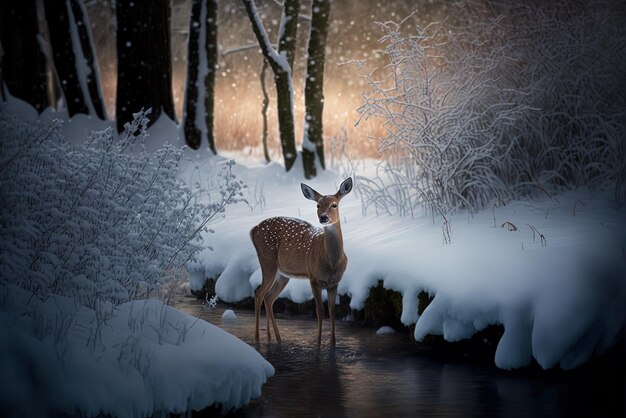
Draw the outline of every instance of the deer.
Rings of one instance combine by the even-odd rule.
[[[350,177],[341,183],[338,191],[332,195],[322,195],[309,186],[301,183],[301,188],[304,198],[317,202],[317,216],[322,228],[300,219],[288,217],[274,217],[263,220],[251,229],[250,235],[259,260],[263,281],[255,291],[255,341],[259,342],[259,322],[261,303],[265,306],[267,321],[267,339],[271,341],[270,322],[277,341],[281,344],[281,339],[273,312],[273,304],[287,284],[290,279],[309,279],[316,307],[317,323],[317,346],[321,345],[322,324],[324,313],[322,290],[327,289],[328,310],[330,319],[330,346],[336,346],[335,329],[335,303],[338,285],[347,267],[347,257],[343,249],[343,241],[338,204],[352,189],[353,183]]]

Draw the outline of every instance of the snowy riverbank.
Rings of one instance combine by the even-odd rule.
[[[593,194],[587,191],[572,192],[553,197],[541,196],[535,200],[512,202],[504,206],[484,210],[472,216],[462,212],[450,218],[451,243],[444,243],[441,219],[383,216],[363,215],[358,191],[343,200],[340,208],[348,268],[339,286],[339,293],[350,296],[352,309],[362,309],[370,288],[382,280],[385,287],[403,294],[402,323],[415,325],[415,337],[419,340],[430,334],[442,334],[447,341],[459,341],[492,324],[503,324],[505,332],[497,348],[495,364],[506,369],[527,366],[533,357],[543,367],[574,368],[613,346],[626,322],[626,254],[626,215],[623,208],[618,209],[610,194]],[[229,209],[228,216],[212,225],[216,233],[205,236],[204,244],[212,248],[201,253],[199,262],[189,266],[191,289],[200,289],[207,277],[218,278],[215,288],[220,299],[233,302],[249,296],[260,282],[259,265],[248,235],[250,228],[266,217],[281,215],[299,217],[315,223],[315,206],[301,195],[298,176],[283,173],[277,164],[264,167],[237,167],[236,172],[252,189],[258,201],[254,210],[241,205]],[[282,295],[297,303],[312,298],[308,281],[291,280]],[[342,179],[334,172],[326,172],[308,184],[322,193],[334,193]],[[420,318],[417,312],[417,294],[423,289],[435,298]]]

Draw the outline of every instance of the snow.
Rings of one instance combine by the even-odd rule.
[[[109,415],[121,417],[151,416],[156,413],[169,412],[177,413],[221,403],[225,410],[241,406],[261,395],[261,387],[274,372],[274,368],[251,347],[217,327],[166,305],[157,300],[138,300],[118,305],[101,331],[101,345],[92,346],[88,324],[94,320],[95,312],[83,307],[59,343],[51,338],[37,339],[37,330],[48,322],[52,324],[61,310],[73,310],[71,299],[54,295],[43,302],[36,298],[29,301],[28,293],[12,285],[3,285],[0,289],[0,324],[3,336],[0,340],[0,402],[8,416],[47,416],[51,414]]]
[[[303,137],[302,148],[312,152],[316,152],[316,146],[310,139],[308,133],[308,121],[305,127]]]
[[[395,334],[396,332],[394,329],[388,326],[381,326],[376,332],[376,334],[380,336],[385,335]]]
[[[237,317],[234,311],[230,309],[226,309],[222,315],[222,321],[225,323],[231,323],[236,321],[237,319]]]
[[[496,351],[495,364],[504,369],[524,367],[534,358],[543,368],[574,368],[613,347],[626,321],[626,256],[626,215],[623,209],[618,209],[611,192],[597,193],[581,190],[549,198],[545,196],[526,201],[514,201],[503,207],[483,210],[471,216],[464,211],[450,217],[451,243],[444,244],[441,217],[433,221],[430,217],[368,216],[363,215],[357,179],[356,192],[342,200],[340,207],[345,252],[348,258],[348,266],[338,289],[339,294],[349,296],[351,309],[362,310],[370,289],[382,279],[384,287],[401,293],[403,305],[401,320],[405,325],[415,324],[414,336],[419,341],[429,334],[443,335],[447,341],[462,341],[491,324],[503,324],[505,331]],[[198,261],[188,265],[191,289],[199,289],[207,278],[217,278],[216,291],[221,300],[232,302],[250,296],[261,281],[260,269],[249,235],[250,229],[264,219],[274,216],[289,216],[306,220],[317,226],[316,207],[300,193],[301,172],[284,174],[278,165],[236,167],[237,176],[248,184],[263,185],[264,207],[257,205],[234,207],[228,216],[214,224],[215,234],[204,236],[204,243],[214,248],[200,253]],[[327,169],[307,184],[324,194],[335,193],[343,178]],[[310,300],[312,296],[308,280],[291,280],[280,295],[299,303]],[[435,297],[422,316],[417,315],[418,294],[422,290]],[[517,232],[501,226],[508,221],[518,226]],[[376,170],[374,163],[363,171]],[[538,234],[546,238],[545,245]]]

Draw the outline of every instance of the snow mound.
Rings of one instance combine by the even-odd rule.
[[[396,332],[394,329],[388,326],[381,326],[376,332],[377,335],[386,335],[395,334]]]
[[[2,416],[48,416],[54,413],[85,416],[108,415],[122,417],[141,417],[161,413],[179,413],[190,410],[199,410],[216,403],[227,410],[241,406],[261,395],[261,387],[274,372],[273,367],[248,345],[213,325],[168,306],[157,300],[142,300],[125,303],[114,309],[106,325],[95,334],[88,325],[94,320],[95,312],[83,307],[73,320],[60,324],[58,319],[75,308],[71,299],[53,295],[43,302],[33,297],[28,305],[28,294],[12,285],[0,287],[0,324],[2,335],[0,342],[0,400]],[[43,327],[57,327],[59,332],[40,339],[36,334]]]
[[[233,322],[237,321],[237,317],[234,311],[230,309],[226,309],[222,315],[222,321],[226,323]]]

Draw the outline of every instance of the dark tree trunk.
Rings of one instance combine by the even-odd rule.
[[[277,110],[281,145],[286,171],[290,170],[294,164],[296,159],[295,134],[295,127],[293,109],[292,81],[290,72],[279,70],[274,76],[276,90]]]
[[[273,71],[277,95],[277,111],[282,150],[286,171],[290,170],[294,164],[296,159],[294,114],[293,113],[293,86],[291,77],[293,60],[295,55],[295,42],[297,34],[297,21],[299,9],[299,0],[285,0],[283,8],[283,16],[281,20],[281,26],[278,52],[271,45],[267,33],[260,21],[254,0],[242,0],[256,36],[262,51]],[[285,54],[287,58],[286,63],[280,59],[281,52]]]
[[[95,53],[91,31],[91,27],[86,12],[82,3],[78,0],[70,0],[74,21],[76,24],[80,46],[85,63],[88,70],[85,75],[88,93],[90,99],[96,114],[101,120],[105,120],[107,117],[106,109],[102,95],[99,68]]]
[[[307,73],[305,85],[305,123],[302,156],[305,178],[311,178],[316,176],[317,172],[315,161],[316,154],[322,168],[325,168],[323,137],[324,80],[325,51],[330,10],[330,0],[313,0],[310,34],[308,46]]]
[[[39,31],[36,4],[35,0],[0,0],[0,42],[2,43],[3,55],[1,59],[0,85],[4,100],[4,86],[6,86],[10,94],[30,104],[40,113],[48,106],[47,90],[46,59],[38,39]]]
[[[268,63],[265,58],[263,61],[263,66],[260,75],[260,83],[263,96],[262,109],[263,128],[262,129],[262,140],[264,155],[267,164],[271,161],[268,148],[268,122],[267,113],[269,105],[269,96],[267,91],[265,79],[266,79],[266,74]]]
[[[203,133],[207,138],[209,147],[215,155],[216,151],[214,135],[214,106],[215,72],[217,61],[217,0],[193,0],[192,4],[189,31],[188,54],[188,69],[183,121],[186,141],[189,146],[195,149],[201,147]]]
[[[116,1],[118,69],[116,109],[117,129],[121,132],[125,123],[133,119],[132,114],[142,109],[152,108],[150,126],[158,119],[163,111],[172,121],[176,122],[172,90],[172,70],[170,36],[170,6],[168,0],[140,0],[126,1]]]
[[[200,65],[200,54],[199,49],[201,30],[201,23],[200,23],[203,6],[203,0],[192,0],[191,7],[191,14],[189,27],[187,65],[187,76],[183,120],[184,131],[186,143],[193,149],[197,149],[201,146],[202,136],[201,128],[197,124],[197,116],[200,92],[201,85],[199,81]]]
[[[70,117],[78,113],[89,114],[81,88],[76,69],[76,56],[74,52],[70,30],[70,24],[66,0],[50,0],[44,2],[44,6],[46,18],[48,24],[53,58],[55,68],[65,100],[68,113]]]
[[[78,113],[93,114],[103,120],[107,118],[100,88],[99,71],[92,44],[90,27],[83,6],[76,0],[46,0],[44,4],[46,19],[49,28],[50,40],[56,73],[64,96],[69,116],[71,117]]]
[[[282,150],[284,158],[286,171],[289,171],[295,162],[297,155],[295,144],[295,123],[293,82],[292,78],[297,36],[297,27],[300,4],[300,0],[284,0],[283,10],[281,18],[281,27],[279,32],[278,49],[278,53],[286,56],[289,67],[288,73],[281,66],[274,70],[277,95],[277,112],[278,116]]]
[[[206,114],[207,136],[208,144],[213,153],[216,154],[215,140],[214,135],[214,116],[215,86],[216,70],[218,63],[218,26],[217,22],[218,4],[217,0],[207,0],[206,31],[206,40],[205,44],[206,62],[207,68],[204,82],[205,88],[205,102],[204,106]]]
[[[300,4],[300,0],[284,0],[284,4],[281,19],[281,27],[279,31],[278,51],[280,53],[284,52],[286,56],[290,68],[293,70],[293,65],[295,57],[297,30],[298,19]]]

